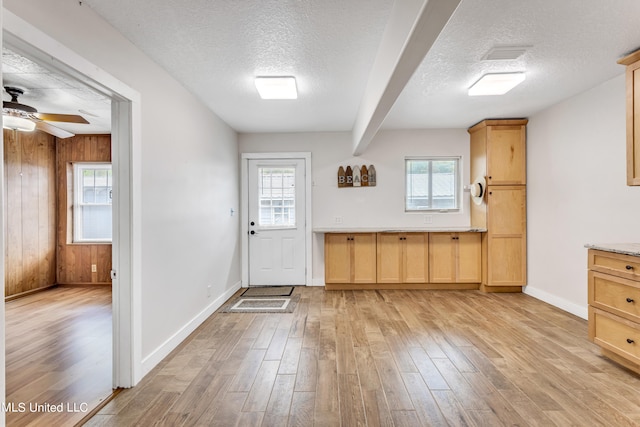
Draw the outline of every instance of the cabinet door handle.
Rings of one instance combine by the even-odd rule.
[[[634,267],[631,265],[626,265],[625,269],[626,268],[628,270],[632,270]]]
[[[629,304],[630,303],[634,302],[634,299],[630,298],[626,298],[626,300]]]
[[[627,343],[632,344],[635,342],[633,339],[628,338],[626,339]]]

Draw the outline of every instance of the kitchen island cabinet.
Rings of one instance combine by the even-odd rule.
[[[601,347],[603,355],[640,374],[640,244],[606,244],[602,245],[588,245],[588,301],[589,305],[588,318],[590,340]]]

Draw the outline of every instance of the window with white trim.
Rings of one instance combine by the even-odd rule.
[[[112,242],[112,168],[110,163],[74,163],[73,168],[74,183],[73,224],[73,241],[78,243]]]
[[[426,211],[459,210],[460,186],[459,169],[460,157],[440,158],[405,158],[405,175],[406,179],[405,206],[405,211]]]

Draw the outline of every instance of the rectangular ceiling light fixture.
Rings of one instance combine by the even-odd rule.
[[[255,78],[255,85],[262,99],[297,99],[297,91],[295,78],[291,76],[259,76]]]
[[[525,72],[514,72],[512,73],[491,73],[483,75],[481,78],[468,89],[468,95],[471,96],[494,95],[503,95],[525,80]]]

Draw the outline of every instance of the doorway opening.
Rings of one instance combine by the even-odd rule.
[[[78,81],[111,100],[111,155],[113,170],[113,213],[112,266],[109,272],[112,283],[111,302],[112,356],[112,388],[124,388],[134,386],[142,377],[140,314],[140,229],[141,219],[138,202],[140,195],[140,94],[40,31],[4,9],[3,14],[3,46],[9,46],[13,50],[46,68]],[[5,285],[4,274],[1,274],[2,285]],[[0,236],[5,239],[4,231],[0,231]],[[4,177],[0,173],[0,178],[4,186]]]

